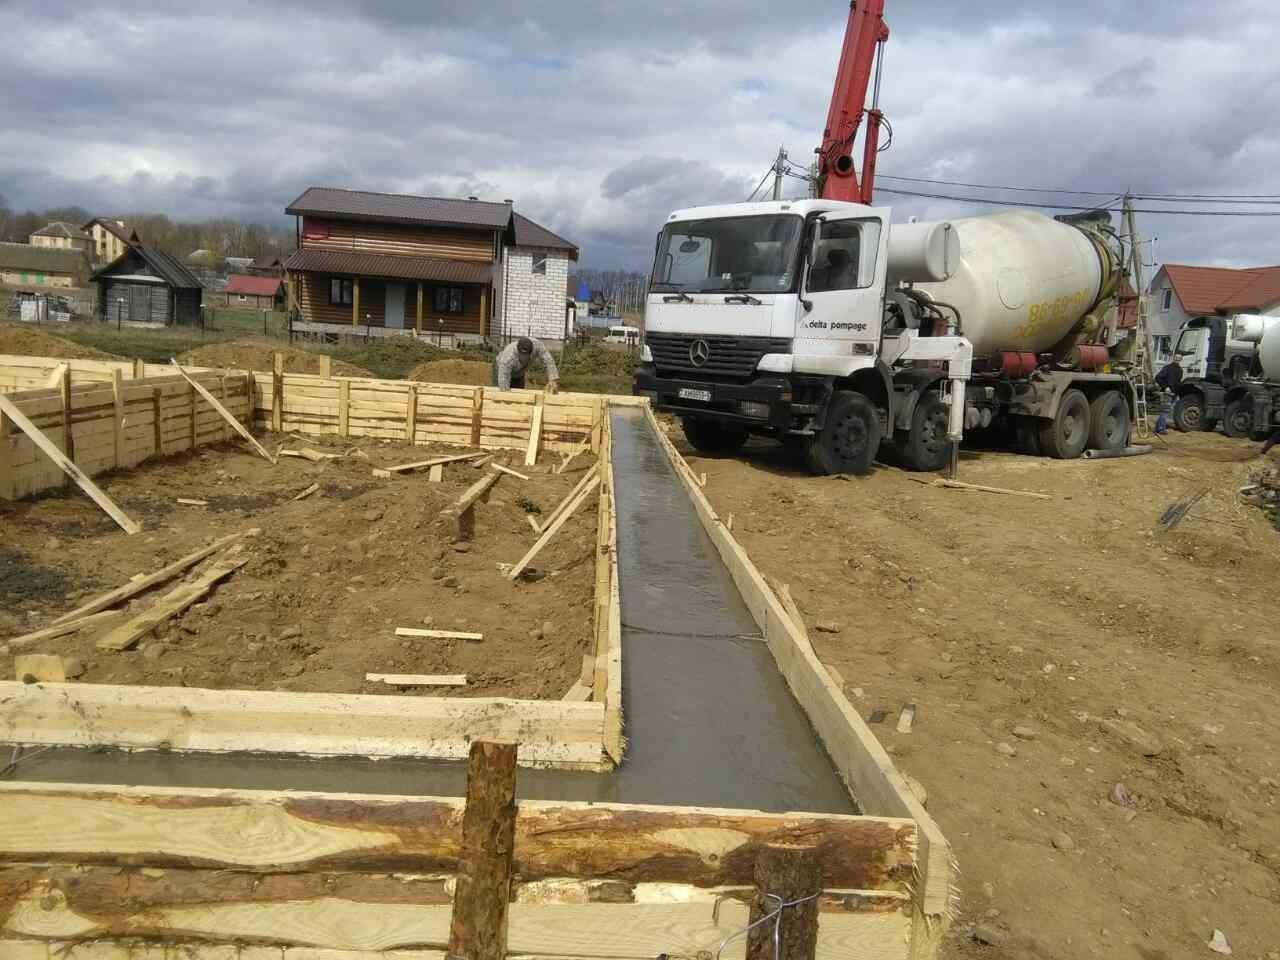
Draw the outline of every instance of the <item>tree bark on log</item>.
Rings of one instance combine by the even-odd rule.
[[[815,960],[819,900],[814,895],[822,891],[821,865],[813,847],[770,845],[760,849],[755,866],[756,894],[752,901],[749,923],[754,924],[781,908],[781,917],[768,920],[749,931],[745,960]],[[775,951],[775,930],[779,933]],[[792,906],[781,906],[801,901]]]

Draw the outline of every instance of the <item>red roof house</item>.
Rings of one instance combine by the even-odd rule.
[[[1162,273],[1168,277],[1169,284],[1187,315],[1250,313],[1265,312],[1280,305],[1280,266],[1237,269],[1166,264],[1151,282],[1154,291]]]
[[[251,306],[257,309],[271,309],[283,305],[284,292],[282,278],[273,276],[262,276],[235,274],[229,278],[225,291],[227,305],[242,305]]]

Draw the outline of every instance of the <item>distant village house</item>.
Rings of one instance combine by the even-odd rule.
[[[33,292],[46,292],[52,288],[68,289],[82,286],[87,272],[85,259],[81,250],[39,246],[16,243],[0,243],[0,285],[12,289]]]
[[[88,234],[76,225],[61,221],[53,221],[30,235],[29,240],[31,246],[53,249],[73,250],[86,252],[90,242]]]
[[[157,325],[198,324],[201,317],[202,290],[198,279],[177,259],[162,251],[139,243],[129,245],[121,257],[98,269],[91,277],[97,286],[99,319],[104,322]]]
[[[262,276],[243,274],[233,274],[229,278],[224,291],[226,306],[237,306],[261,310],[284,309],[284,283],[280,276]]]
[[[1148,311],[1152,358],[1158,364],[1168,362],[1182,325],[1192,317],[1210,315],[1261,314],[1280,315],[1280,266],[1238,269],[1166,264],[1157,273],[1149,285]]]
[[[82,229],[89,237],[88,251],[90,258],[94,263],[108,263],[120,257],[128,247],[132,239],[136,239],[137,235],[129,229],[123,220],[98,217],[83,225]]]
[[[556,340],[566,336],[567,318],[565,291],[569,260],[577,260],[578,247],[514,211],[511,203],[387,194],[311,187],[285,209],[297,218],[298,250],[285,261],[287,295],[300,323],[319,332],[358,327],[374,335],[408,331],[449,334],[461,340],[524,335]]]

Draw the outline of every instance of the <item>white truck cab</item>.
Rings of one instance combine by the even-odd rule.
[[[922,304],[906,309],[908,297],[889,292],[890,209],[835,201],[811,199],[697,207],[674,211],[658,235],[653,275],[645,313],[645,342],[634,388],[661,409],[681,415],[689,439],[702,450],[734,451],[753,431],[804,444],[815,472],[867,472],[883,436],[892,437],[899,403],[915,405],[930,395],[913,450],[921,468],[938,469],[946,462],[963,429],[963,393],[972,353],[964,337],[950,335],[944,313]],[[959,259],[932,230],[908,261],[919,264],[917,280],[945,280],[948,256]],[[930,364],[911,391],[895,383],[895,368],[918,361]],[[909,224],[897,228],[909,243],[915,235]],[[950,391],[927,391],[949,379]]]

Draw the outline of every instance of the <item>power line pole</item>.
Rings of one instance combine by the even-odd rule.
[[[774,165],[774,181],[773,186],[772,199],[776,201],[782,199],[782,185],[787,155],[784,145],[780,145],[778,153]]]

